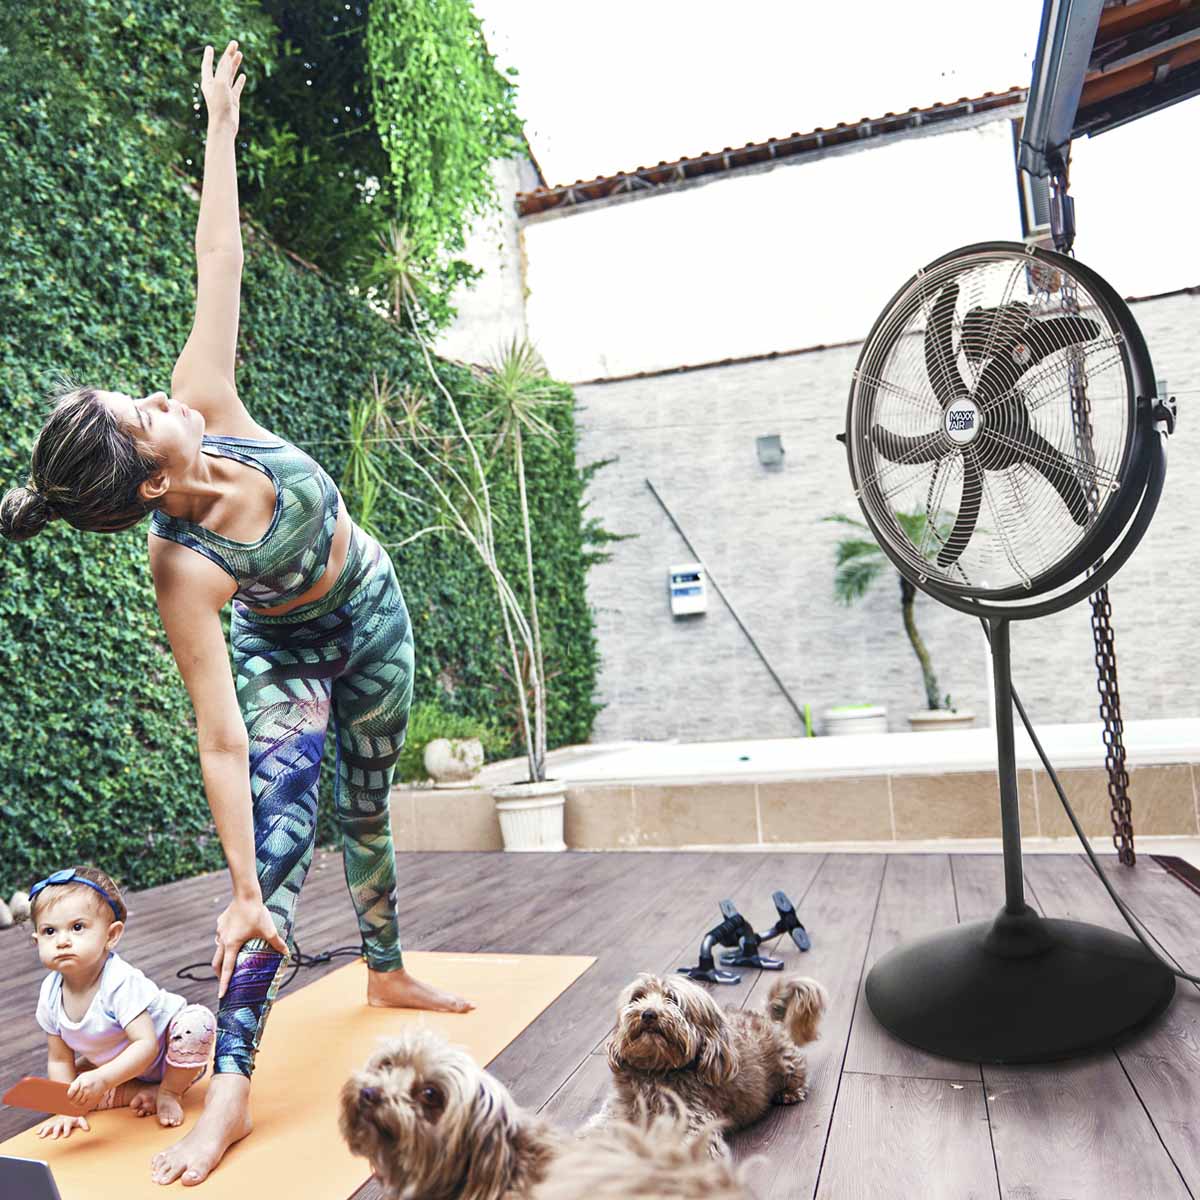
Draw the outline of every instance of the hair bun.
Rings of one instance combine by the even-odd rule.
[[[56,516],[45,496],[34,488],[22,487],[9,490],[0,501],[0,534],[15,542],[25,540],[37,534]]]

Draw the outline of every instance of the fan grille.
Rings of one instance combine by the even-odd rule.
[[[851,392],[847,440],[856,492],[872,525],[918,580],[979,597],[1027,592],[1074,553],[1115,501],[1131,447],[1134,406],[1133,388],[1121,332],[1104,304],[1074,275],[1016,248],[952,256],[914,277],[880,320],[862,349]]]

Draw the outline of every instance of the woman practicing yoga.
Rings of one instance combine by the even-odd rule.
[[[201,82],[209,114],[203,189],[196,236],[198,282],[195,323],[171,376],[172,397],[160,391],[141,398],[84,386],[59,398],[34,443],[30,487],[11,490],[0,502],[0,532],[17,541],[31,536],[56,517],[81,530],[115,532],[131,528],[150,513],[149,558],[160,615],[195,711],[204,787],[231,874],[233,898],[218,920],[213,968],[220,980],[214,1072],[201,1118],[184,1138],[152,1160],[153,1180],[201,1183],[232,1143],[250,1133],[250,1077],[263,1026],[285,968],[297,897],[313,855],[319,771],[328,721],[333,719],[336,742],[335,806],[343,838],[346,880],[358,915],[371,1004],[462,1011],[473,1005],[411,978],[402,967],[388,801],[393,769],[403,743],[412,691],[413,639],[405,604],[388,554],[354,523],[329,475],[302,451],[253,422],[233,383],[242,262],[234,150],[244,76],[237,77],[242,55],[231,41],[214,71],[212,47],[204,49]],[[232,597],[231,637],[237,681],[231,677],[219,614]]]

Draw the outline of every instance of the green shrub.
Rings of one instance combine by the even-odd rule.
[[[420,781],[428,778],[423,759],[425,747],[437,738],[463,739],[478,738],[483,746],[487,758],[508,748],[508,741],[493,725],[474,717],[446,711],[438,702],[421,702],[413,705],[410,714],[405,744],[396,768],[396,780],[405,782]]]
[[[233,31],[248,44],[262,15],[242,0],[190,0],[175,8],[144,0],[73,0],[42,21],[38,5],[3,5],[0,67],[6,119],[0,125],[0,182],[7,210],[0,226],[0,421],[0,488],[24,484],[52,378],[64,368],[87,383],[140,395],[167,386],[193,317],[195,201],[175,167],[202,149],[189,123],[191,89],[203,44],[222,46]],[[0,861],[0,892],[6,894],[67,863],[95,860],[131,889],[151,886],[224,865],[203,792],[190,703],[166,644],[146,563],[146,525],[120,535],[83,534],[57,521],[28,543],[0,543]],[[330,278],[308,269],[247,229],[238,371],[239,391],[257,421],[307,449],[339,481],[346,463],[347,404],[367,391],[372,370],[425,389],[424,367],[413,344]],[[464,544],[434,535],[402,548],[397,544],[428,520],[425,488],[386,447],[379,454],[410,501],[390,495],[373,516],[388,537],[416,639],[415,699],[440,702],[448,712],[494,721],[507,698],[496,690],[506,653],[491,584]],[[548,666],[557,672],[550,704],[553,745],[586,740],[597,709],[592,700],[598,657],[585,588],[585,569],[604,533],[581,517],[583,473],[576,468],[573,413],[566,407],[558,419],[558,440],[529,453],[530,497],[540,554],[536,572]],[[500,547],[519,579],[520,550],[515,483],[500,481],[494,499],[511,532]],[[475,418],[465,368],[439,363],[443,380]],[[321,841],[333,840],[328,798],[334,754],[323,765]]]

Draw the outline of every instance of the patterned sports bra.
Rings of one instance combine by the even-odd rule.
[[[324,574],[338,516],[338,492],[332,480],[320,465],[290,442],[205,434],[202,438],[202,452],[237,460],[261,470],[273,483],[276,495],[275,511],[266,533],[256,543],[231,540],[201,525],[154,510],[151,520],[151,532],[197,551],[225,570],[239,585],[233,597],[250,606],[270,607],[295,599],[315,585]]]

